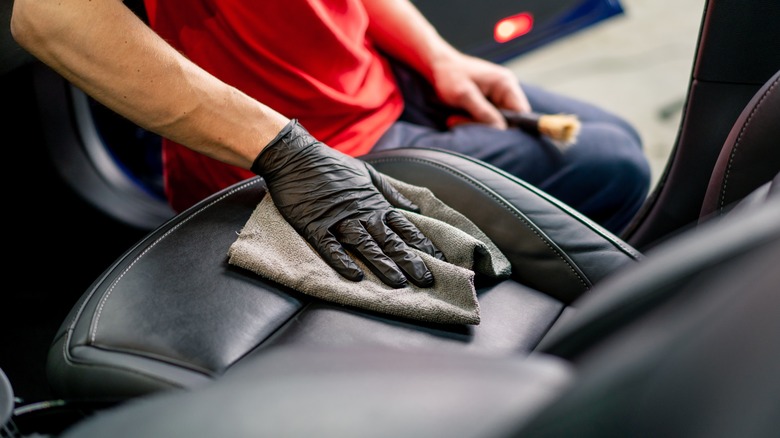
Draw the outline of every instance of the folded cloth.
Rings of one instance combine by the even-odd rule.
[[[401,210],[444,254],[446,261],[442,261],[417,250],[434,276],[434,287],[420,288],[410,283],[404,288],[396,289],[386,285],[367,268],[357,257],[352,257],[365,273],[364,280],[356,282],[345,279],[322,260],[319,255],[283,218],[267,194],[260,202],[228,251],[230,264],[249,270],[263,277],[313,297],[339,304],[422,321],[447,324],[480,324],[479,308],[474,283],[475,273],[497,279],[507,277],[512,271],[508,260],[485,234],[467,218],[442,202],[428,189],[411,185],[388,177],[390,183],[400,192],[420,207],[420,214]]]

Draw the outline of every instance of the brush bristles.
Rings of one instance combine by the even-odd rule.
[[[529,133],[542,136],[546,138],[561,151],[564,151],[575,143],[581,127],[578,116],[569,114],[542,114],[531,112],[520,112],[505,110],[501,110],[508,124],[512,126],[518,127]]]
[[[580,123],[576,115],[560,114],[540,115],[538,126],[540,134],[541,134],[561,145],[567,147],[575,143],[580,129]]]

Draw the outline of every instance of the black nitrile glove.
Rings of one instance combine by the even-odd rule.
[[[362,258],[365,263],[384,283],[397,288],[405,286],[408,280],[422,287],[431,287],[434,281],[432,274],[419,256],[411,250],[411,246],[443,260],[443,255],[409,220],[392,206],[418,212],[419,208],[393,188],[380,173],[367,163],[339,152],[320,142],[310,135],[296,120],[292,120],[258,156],[250,169],[265,179],[270,195],[281,214],[316,250],[325,261],[344,277],[353,281],[362,281],[363,273],[343,248],[347,247]]]

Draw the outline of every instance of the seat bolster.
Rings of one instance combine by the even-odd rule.
[[[47,366],[48,379],[55,394],[65,397],[127,397],[157,389],[193,385],[219,374],[261,343],[297,313],[310,298],[227,264],[227,250],[266,192],[262,179],[255,178],[226,189],[173,218],[149,234],[121,257],[87,290],[61,327],[48,357]]]
[[[780,425],[778,409],[780,346],[776,336],[780,331],[778,283],[780,278],[777,262],[780,258],[780,233],[775,233],[774,240],[762,241],[727,259],[722,265],[697,272],[694,265],[695,281],[677,283],[677,289],[659,303],[645,303],[647,312],[635,315],[626,325],[587,349],[574,363],[577,370],[577,382],[538,416],[506,436],[529,438],[575,436],[580,438],[603,437],[679,437],[694,438],[735,437],[768,438],[777,436]],[[654,257],[648,253],[648,261]]]
[[[780,171],[779,173],[773,178],[773,180],[764,184],[742,199],[735,203],[735,205],[730,209],[730,213],[743,210],[759,208],[760,205],[766,203],[771,198],[780,197]]]
[[[712,217],[724,214],[737,202],[774,177],[780,170],[780,124],[777,119],[780,112],[780,70],[758,90],[737,119],[721,151],[712,174],[705,196],[700,214],[700,224]]]
[[[747,252],[757,250],[780,240],[780,196],[764,197],[764,203],[745,210],[734,210],[730,214],[699,226],[695,229],[647,252],[647,260],[640,265],[611,277],[586,296],[574,303],[567,317],[560,319],[539,344],[536,350],[572,359],[633,321],[675,297],[682,286],[708,275],[714,275],[735,258]]]
[[[641,259],[640,253],[617,237],[566,205],[529,184],[494,167],[460,154],[434,149],[406,148],[373,153],[363,157],[378,170],[390,176],[413,184],[427,187],[441,200],[466,216],[486,233],[509,259],[513,267],[513,276],[518,282],[546,293],[566,303],[571,302],[597,282],[621,268]]]

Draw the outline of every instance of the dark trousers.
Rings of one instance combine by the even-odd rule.
[[[403,115],[379,141],[374,147],[374,151],[404,147],[420,147],[444,149],[464,154],[491,164],[547,192],[616,234],[622,231],[642,205],[649,190],[650,169],[642,148],[640,136],[626,121],[591,104],[556,94],[528,84],[521,84],[534,111],[545,114],[567,113],[577,115],[582,123],[576,144],[561,153],[550,141],[517,129],[500,130],[477,124],[464,124],[448,130],[443,122],[448,115],[446,108],[437,103],[430,90],[415,77],[400,69],[397,73],[406,101],[406,107]]]

